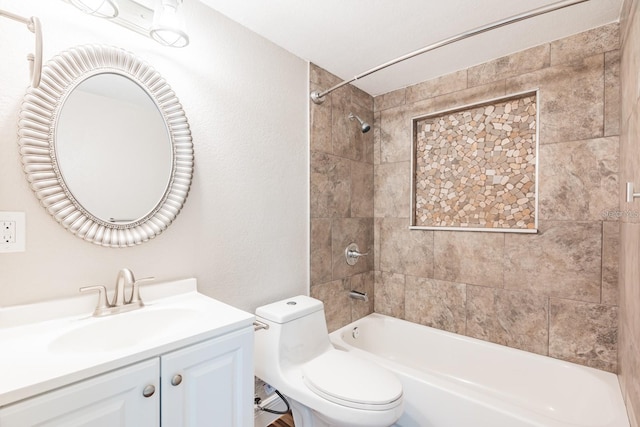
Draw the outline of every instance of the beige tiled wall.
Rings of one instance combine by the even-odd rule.
[[[370,311],[345,297],[350,287],[374,290],[374,311],[466,335],[615,372],[617,368],[618,283],[618,248],[620,240],[619,197],[620,70],[619,25],[612,24],[376,97],[372,110],[367,110],[369,99],[352,87],[335,91],[323,106],[312,105],[311,165],[312,295],[320,297],[328,305],[328,320],[331,331]],[[472,232],[409,230],[411,118],[464,105],[535,89],[540,89],[539,233],[534,235]],[[373,246],[374,252],[359,269],[349,269],[342,265],[341,252],[352,237],[363,247]],[[373,133],[354,135],[359,129],[344,118],[353,107],[374,124]],[[329,87],[339,80],[315,66],[311,75],[312,89]],[[361,189],[354,193],[354,170],[358,168]],[[364,203],[369,214],[353,205]],[[371,195],[369,204],[356,198]],[[372,153],[359,143],[371,143]],[[346,139],[356,146],[344,149]],[[366,181],[367,170],[372,172],[372,181]]]
[[[617,368],[617,250],[619,243],[618,205],[619,109],[619,25],[609,25],[518,53],[375,98],[375,116],[380,129],[374,173],[374,204],[377,259],[375,291],[375,311],[494,342],[615,372]],[[535,235],[467,232],[408,230],[410,210],[407,204],[410,187],[410,118],[433,112],[534,89],[540,90],[539,233]]]
[[[345,262],[344,249],[352,242],[357,243],[362,253],[373,248],[374,240],[373,229],[373,131],[363,134],[357,121],[350,121],[347,116],[352,112],[373,125],[373,97],[354,87],[349,85],[326,96],[323,104],[317,105],[310,102],[311,128],[310,182],[311,224],[311,295],[325,302],[325,309],[329,331],[334,330],[373,311],[374,280],[373,269],[373,254],[363,258],[354,266],[350,266]],[[342,80],[312,64],[310,78],[311,90],[324,90],[338,83]],[[365,292],[372,297],[369,302],[351,300],[348,296],[350,290]]]
[[[621,211],[631,213],[621,217],[620,274],[620,291],[619,298],[620,310],[619,350],[618,359],[620,380],[632,427],[640,427],[640,267],[640,201],[626,202],[623,189],[627,181],[632,182],[638,187],[640,183],[640,83],[638,79],[640,73],[640,8],[638,0],[625,0],[621,20],[621,36],[622,42],[620,70],[620,76],[622,84],[621,120],[620,133],[621,137],[620,158],[620,197]]]

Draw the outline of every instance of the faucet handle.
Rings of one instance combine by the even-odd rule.
[[[132,303],[137,304],[141,306],[144,305],[140,297],[139,292],[139,287],[141,283],[145,282],[149,282],[155,280],[155,277],[145,277],[147,278],[136,279],[133,283],[132,288],[131,297],[128,303],[130,304]]]
[[[359,258],[365,256],[369,255],[369,250],[365,253],[361,253],[357,244],[355,243],[350,243],[345,249],[345,256],[347,264],[353,266],[358,262]]]
[[[84,292],[97,291],[99,295],[98,296],[98,301],[95,309],[93,315],[96,316],[101,316],[107,314],[107,310],[111,307],[107,299],[106,289],[105,286],[100,285],[91,286],[83,287],[79,289],[80,292]]]

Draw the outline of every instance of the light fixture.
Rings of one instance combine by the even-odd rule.
[[[156,0],[155,10],[152,24],[149,35],[152,38],[162,45],[181,48],[189,45],[189,38],[184,29],[184,19],[178,7],[182,4],[183,0]]]
[[[70,3],[87,14],[103,18],[110,19],[117,17],[119,13],[119,9],[116,0],[69,0]]]
[[[32,88],[38,88],[41,80],[42,64],[42,33],[40,21],[37,17],[26,18],[1,9],[0,10],[0,16],[2,16],[24,24],[27,26],[28,30],[35,34],[35,53],[26,55],[30,64],[31,82]]]

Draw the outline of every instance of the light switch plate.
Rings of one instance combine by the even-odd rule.
[[[24,212],[12,212],[0,211],[0,253],[13,252],[25,252],[25,247],[26,237],[25,233],[26,229],[26,218]]]

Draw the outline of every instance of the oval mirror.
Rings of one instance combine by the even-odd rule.
[[[25,172],[33,190],[49,213],[66,228],[81,238],[104,246],[125,247],[145,242],[162,232],[173,220],[184,204],[191,182],[193,167],[193,149],[189,125],[178,99],[165,81],[154,69],[130,53],[115,47],[90,45],[74,48],[55,57],[43,67],[42,82],[38,89],[30,88],[23,103],[19,123],[19,143]]]

